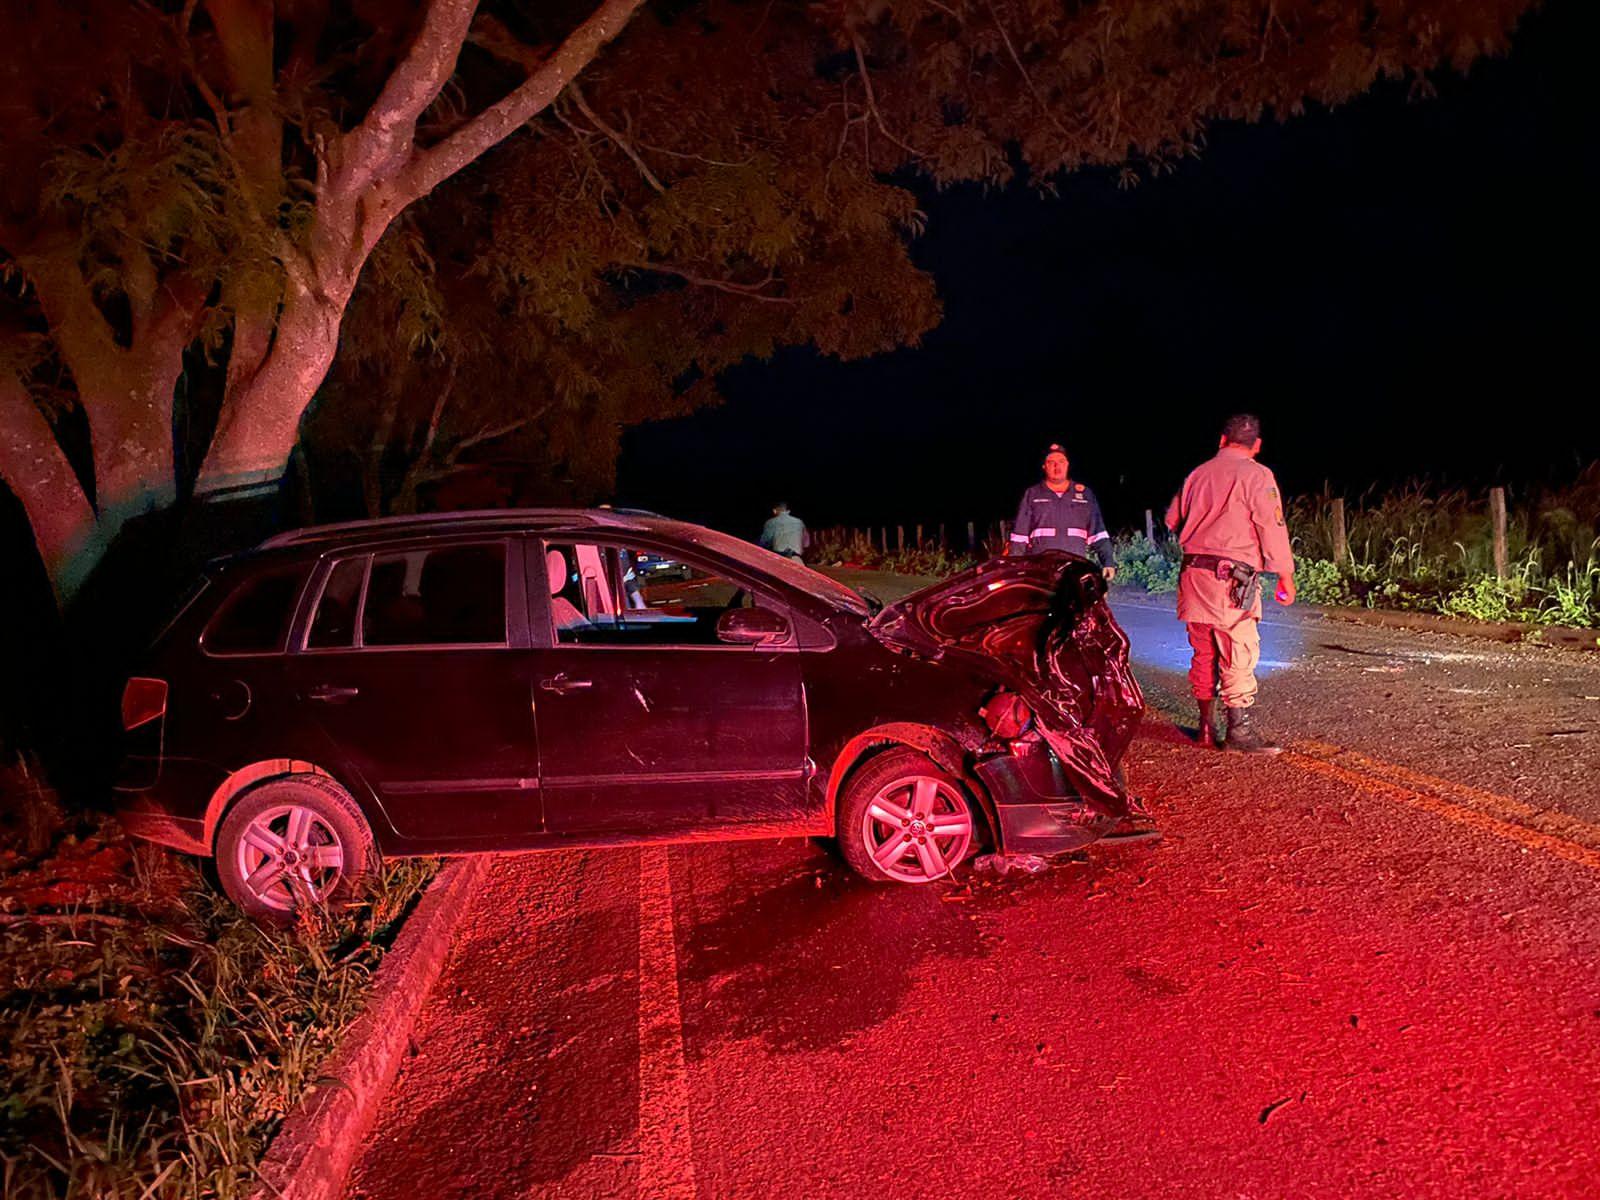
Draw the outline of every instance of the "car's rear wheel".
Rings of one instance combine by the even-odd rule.
[[[276,923],[288,923],[301,907],[336,906],[350,899],[378,862],[371,830],[358,806],[345,790],[327,777],[299,775],[273,780],[250,790],[229,811],[220,826],[215,847],[217,872],[225,892],[250,916]]]
[[[907,748],[890,750],[871,759],[846,783],[838,810],[839,847],[850,866],[869,880],[924,883],[948,876],[973,848],[976,826],[973,808],[962,782],[919,752]]]

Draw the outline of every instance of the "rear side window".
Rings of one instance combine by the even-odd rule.
[[[506,644],[505,586],[505,546],[499,543],[480,543],[381,555],[374,558],[363,613],[362,644],[366,646]]]
[[[202,636],[202,645],[207,653],[219,655],[275,653],[283,651],[298,598],[310,572],[310,564],[298,564],[254,574],[238,583],[209,622]]]
[[[339,562],[333,569],[319,599],[306,645],[312,649],[347,648],[354,644],[354,627],[367,560],[363,557]]]

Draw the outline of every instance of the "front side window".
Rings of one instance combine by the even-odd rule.
[[[380,554],[373,558],[362,620],[362,644],[366,646],[506,644],[505,547],[500,543],[481,543]]]
[[[275,653],[283,651],[298,598],[310,572],[310,564],[297,564],[255,574],[240,582],[223,603],[202,634],[202,645],[207,653],[221,655]]]
[[[750,593],[743,585],[716,570],[655,551],[623,546],[581,543],[552,544],[546,549],[546,578],[549,587],[551,622],[557,642],[569,644],[687,646],[713,646],[734,644],[719,633],[719,623],[730,610],[760,605],[778,611],[779,605]]]

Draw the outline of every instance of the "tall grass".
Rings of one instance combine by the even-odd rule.
[[[283,1117],[318,1076],[319,1065],[358,1012],[387,942],[437,864],[412,860],[389,866],[375,879],[365,899],[344,914],[309,914],[294,929],[272,930],[253,924],[207,886],[191,864],[149,846],[134,851],[134,883],[92,910],[8,914],[0,931],[5,993],[0,1019],[0,1191],[8,1198],[241,1197],[254,1186],[256,1165]]]
[[[817,535],[805,556],[808,563],[831,566],[850,565],[905,574],[941,577],[957,573],[1001,551],[986,541],[977,556],[934,545],[886,552],[869,538],[856,531],[844,530],[825,530]]]
[[[1298,500],[1290,506],[1288,518],[1302,572],[1310,572],[1315,585],[1306,599],[1427,610],[1483,619],[1600,627],[1600,463],[1595,463],[1567,487],[1508,489],[1507,524],[1508,571],[1504,579],[1495,576],[1492,533],[1486,497],[1460,489],[1438,489],[1421,482],[1380,494],[1370,493],[1346,501],[1349,560],[1333,564],[1332,493]]]

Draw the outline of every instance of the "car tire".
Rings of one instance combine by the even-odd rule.
[[[301,774],[277,779],[248,790],[228,811],[219,828],[215,846],[216,870],[225,892],[246,914],[273,924],[289,924],[304,903],[336,908],[350,901],[377,866],[378,858],[371,830],[358,805],[344,788],[325,776]]]
[[[863,877],[878,882],[927,883],[947,877],[975,847],[979,830],[975,808],[963,782],[914,749],[896,748],[873,757],[849,778],[840,797],[837,819],[839,848],[848,864]]]

